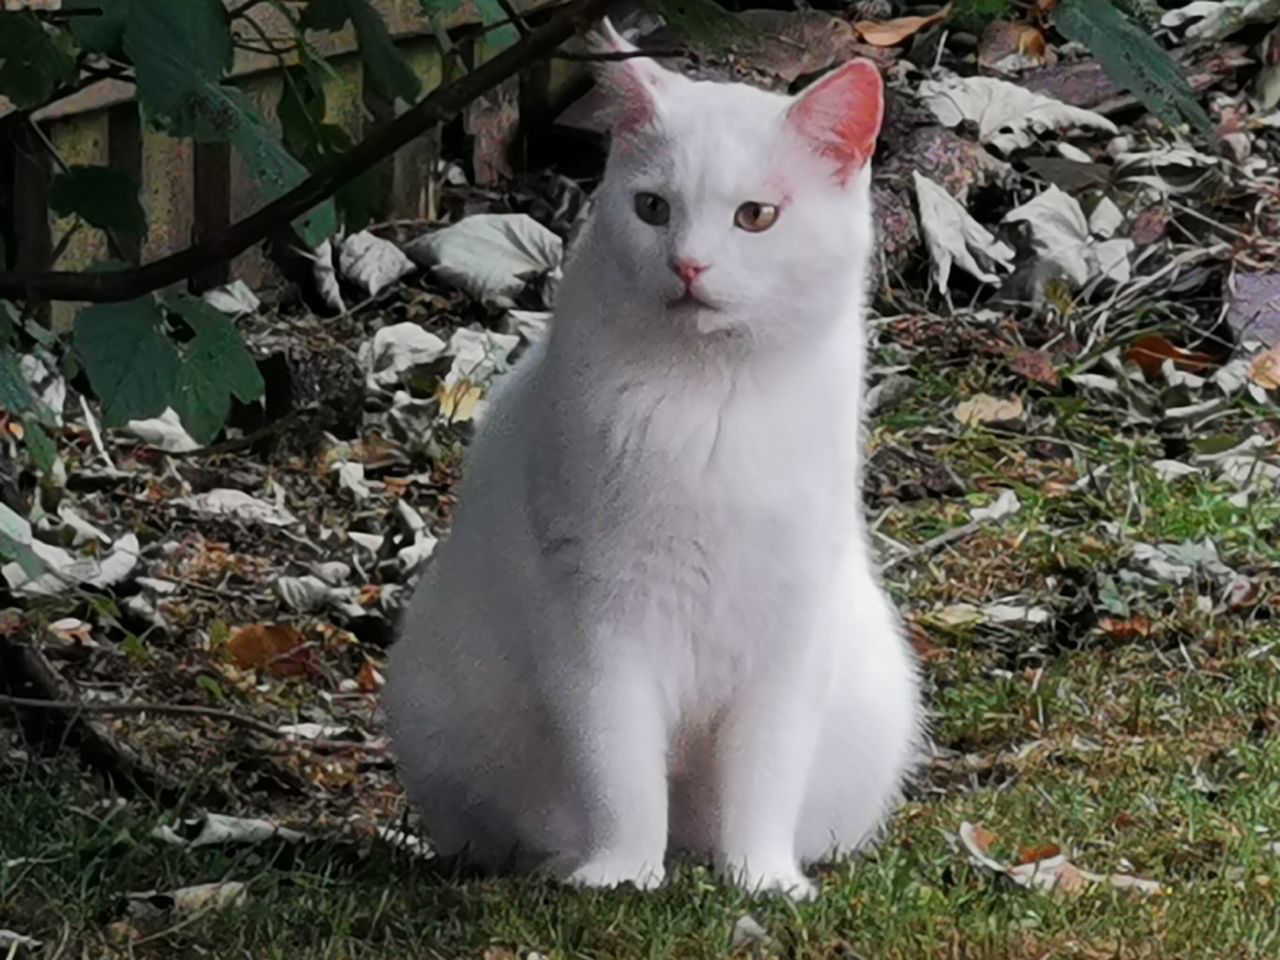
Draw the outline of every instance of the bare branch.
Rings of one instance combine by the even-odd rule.
[[[51,700],[0,695],[0,706],[74,714],[97,715],[133,715],[148,714],[155,715],[201,717],[217,720],[247,729],[277,740],[292,739],[291,735],[257,719],[225,710],[194,705],[158,703],[132,703],[91,701]],[[297,743],[331,749],[364,749],[374,752],[383,752],[385,748],[378,744],[363,744],[356,742],[308,739],[301,739]]]
[[[674,59],[688,57],[692,54],[687,50],[671,49],[669,50],[646,50],[595,52],[585,53],[559,52],[552,55],[552,59],[580,62],[613,62],[639,58],[662,59]]]

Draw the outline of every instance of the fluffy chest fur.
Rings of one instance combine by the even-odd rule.
[[[805,644],[809,621],[829,588],[841,554],[856,541],[857,384],[849,381],[847,355],[858,348],[856,330],[849,326],[805,348],[811,359],[797,376],[795,364],[774,362],[718,367],[713,363],[686,368],[681,362],[609,364],[576,350],[541,357],[540,401],[530,408],[531,433],[557,442],[530,446],[534,530],[563,596],[576,595],[582,617],[645,623],[642,640],[655,664],[663,665],[664,688],[673,711],[707,713],[732,696],[741,679],[782,653],[777,644]]]

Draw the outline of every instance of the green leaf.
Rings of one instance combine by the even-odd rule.
[[[131,0],[63,0],[63,9],[69,11],[91,11],[71,18],[70,22],[72,33],[81,46],[87,50],[120,59],[123,54],[123,36],[130,9]]]
[[[30,109],[48,102],[59,86],[74,79],[78,72],[73,42],[68,34],[47,28],[34,15],[27,13],[0,13],[0,93],[21,109]]]
[[[1179,66],[1156,41],[1107,0],[1064,0],[1055,11],[1055,26],[1065,37],[1087,46],[1113,81],[1136,96],[1154,115],[1173,126],[1186,122],[1202,134],[1212,137],[1213,125]]]
[[[232,396],[247,404],[262,396],[265,386],[255,361],[233,323],[223,314],[202,301],[186,295],[175,295],[166,299],[166,306],[178,314],[195,333],[195,337],[183,346],[173,406],[193,439],[202,444],[210,443],[221,429],[230,411]]]
[[[303,13],[299,24],[305,29],[339,30],[349,21],[354,25],[361,52],[369,77],[377,91],[389,100],[401,99],[408,103],[416,102],[421,93],[421,82],[394,41],[381,14],[366,0],[312,0]]]
[[[290,155],[281,142],[252,114],[248,103],[238,91],[222,88],[238,106],[242,120],[229,138],[232,145],[250,167],[261,190],[268,199],[274,199],[288,192],[306,179],[309,174],[307,167]],[[334,202],[328,200],[311,209],[308,213],[294,220],[292,225],[307,246],[313,248],[328,240],[338,232],[338,220]]]
[[[292,157],[258,117],[241,91],[218,82],[231,64],[233,51],[226,12],[220,0],[132,0],[123,46],[136,68],[140,100],[149,116],[156,118],[173,137],[192,137],[201,143],[230,142],[250,168],[264,196],[271,201],[293,189],[309,175],[305,166]],[[325,201],[292,223],[306,245],[315,247],[338,231],[336,212],[332,201]]]
[[[506,48],[519,40],[519,31],[513,24],[503,23],[510,18],[497,0],[473,0],[475,7],[479,13],[483,24],[488,27],[498,24],[503,24],[488,32],[485,38],[490,50],[496,51]]]
[[[423,15],[429,18],[444,17],[457,13],[462,7],[462,0],[420,0]]]
[[[172,404],[179,365],[178,351],[162,331],[163,316],[153,298],[147,297],[127,303],[95,305],[84,310],[78,315],[73,336],[73,343],[94,391],[102,404],[104,423],[108,426],[119,426],[131,420],[158,416]]]
[[[137,69],[139,92],[157,114],[181,114],[182,103],[200,82],[219,81],[232,66],[234,51],[227,12],[220,0],[130,0],[123,48]]]
[[[31,531],[28,522],[3,503],[0,503],[0,555],[16,560],[25,574],[32,579],[39,577],[44,573],[44,566],[30,547]]]
[[[78,215],[92,226],[105,230],[113,230],[126,236],[142,238],[147,234],[146,215],[138,199],[139,183],[120,171],[98,166],[74,166],[55,177],[50,192],[49,205],[55,214],[62,216]]]
[[[342,126],[324,122],[327,111],[323,77],[323,64],[303,56],[301,66],[292,68],[285,73],[277,114],[281,123],[283,141],[287,150],[310,170],[317,171],[333,159],[352,148],[353,140]],[[381,171],[375,168],[344,184],[333,197],[347,232],[358,231],[374,220],[381,210],[384,194]]]
[[[19,358],[11,346],[5,345],[0,348],[0,407],[12,414],[20,415],[33,414],[45,422],[50,422],[52,418],[45,406],[36,395],[22,372]]]

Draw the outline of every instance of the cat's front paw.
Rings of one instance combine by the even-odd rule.
[[[590,859],[573,870],[565,880],[569,884],[588,888],[609,889],[629,882],[640,890],[653,890],[663,883],[665,875],[662,866],[652,867],[645,863],[633,859],[614,856],[601,856]]]
[[[806,902],[814,899],[818,891],[817,886],[794,867],[758,870],[744,869],[729,872],[730,879],[749,893],[757,895],[784,895],[796,902]]]

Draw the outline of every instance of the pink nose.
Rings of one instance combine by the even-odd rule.
[[[697,277],[708,269],[708,265],[689,258],[678,257],[671,261],[671,268],[682,281],[687,288],[691,288]]]

